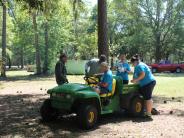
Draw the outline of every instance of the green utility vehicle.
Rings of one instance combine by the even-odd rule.
[[[85,81],[89,84],[84,84],[70,83],[55,87],[55,88],[48,90],[47,94],[50,94],[50,99],[46,99],[43,104],[40,111],[43,121],[50,121],[58,118],[58,116],[72,114],[76,114],[77,116],[79,126],[84,129],[88,129],[93,128],[96,124],[101,115],[108,114],[125,110],[133,116],[138,116],[142,114],[143,110],[143,99],[139,93],[139,85],[123,85],[122,80],[118,77],[114,77],[113,82],[113,88],[111,93],[100,95],[95,92],[91,86],[97,83],[97,80],[91,77],[85,77]]]

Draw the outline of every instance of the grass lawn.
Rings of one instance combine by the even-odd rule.
[[[159,74],[154,74],[156,78],[157,82],[157,84],[154,91],[154,95],[158,95],[166,97],[184,97],[184,73],[177,74],[169,73],[157,73]],[[15,78],[17,77],[24,78],[25,81],[28,77],[25,77],[31,74],[33,74],[32,72],[22,71],[8,71],[7,74],[7,76],[11,78],[11,77]],[[78,82],[84,83],[83,79],[82,78],[84,77],[78,76],[73,76],[69,75],[68,77],[70,81],[80,83]],[[4,88],[3,87],[0,83],[0,88]],[[129,77],[132,78],[132,76]],[[51,81],[53,81],[52,79]]]
[[[154,74],[155,77],[157,82],[156,87],[155,87],[153,95],[157,95],[165,97],[184,97],[184,73],[178,73],[180,74],[172,73],[158,73]],[[131,80],[132,76],[132,74],[130,77]]]
[[[21,70],[19,71],[7,71],[6,75],[8,76],[6,77],[17,77],[15,76],[19,77],[22,77],[27,76],[35,73],[33,72],[28,72],[25,70]]]
[[[168,97],[173,97],[171,96],[180,97],[184,97],[184,76],[183,72],[182,74],[176,74],[166,73],[163,73],[159,74],[155,74],[156,80],[157,80],[157,84],[154,92],[155,95],[160,95]]]
[[[2,89],[3,88],[1,82],[0,85],[0,89]]]

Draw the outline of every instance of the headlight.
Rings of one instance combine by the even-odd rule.
[[[52,93],[51,96],[54,96],[52,97],[56,96],[56,93]]]
[[[69,94],[61,93],[52,93],[51,96],[54,97],[59,97],[63,99],[71,99],[73,97]]]
[[[67,94],[66,97],[66,99],[71,99],[71,95],[69,94]]]

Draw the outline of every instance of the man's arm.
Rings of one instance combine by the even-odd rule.
[[[56,62],[55,70],[55,74],[57,78],[60,78],[61,70],[59,61],[57,64]]]
[[[85,72],[87,75],[88,71],[88,70],[90,62],[89,60],[87,63],[86,61],[85,68]]]

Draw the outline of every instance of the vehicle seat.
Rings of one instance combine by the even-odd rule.
[[[116,79],[113,79],[112,90],[112,91],[106,94],[102,94],[99,96],[103,98],[104,97],[109,97],[114,95],[116,87]]]

